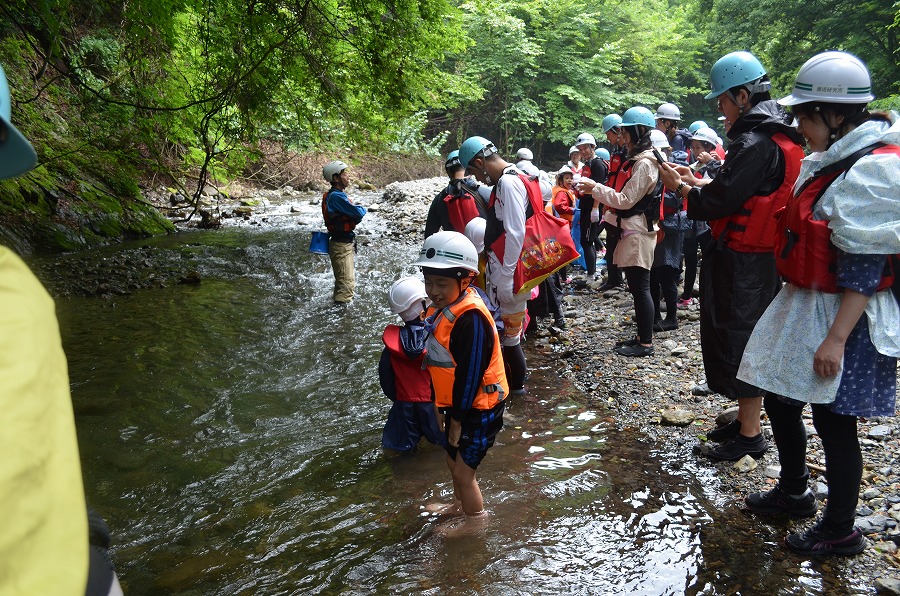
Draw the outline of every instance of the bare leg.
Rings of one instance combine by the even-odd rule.
[[[737,418],[740,422],[740,434],[749,437],[754,437],[761,433],[760,417],[762,402],[762,397],[755,397],[753,398],[740,398],[738,401],[738,411]]]
[[[481,492],[476,479],[476,470],[468,466],[462,459],[460,453],[457,453],[457,457],[455,461],[447,459],[453,479],[455,496],[462,504],[463,511],[466,515],[471,516],[483,513],[483,500]]]

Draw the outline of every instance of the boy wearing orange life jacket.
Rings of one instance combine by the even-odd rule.
[[[422,267],[427,295],[432,303],[427,312],[426,327],[429,333],[425,363],[431,376],[435,403],[444,424],[448,467],[451,472],[457,506],[469,519],[485,516],[482,495],[476,479],[476,470],[503,424],[504,401],[509,391],[501,350],[501,343],[491,313],[476,291],[469,287],[473,276],[478,270],[478,255],[474,246],[464,235],[454,232],[442,231],[426,239],[415,265]],[[457,509],[451,505],[445,511]]]
[[[444,446],[446,442],[440,429],[432,402],[431,379],[423,365],[427,335],[424,326],[425,303],[427,296],[422,281],[413,277],[404,277],[393,283],[388,292],[388,302],[392,312],[400,316],[405,324],[401,326],[392,324],[387,326],[383,334],[384,347],[379,364],[379,381],[385,395],[393,402],[382,436],[382,445],[386,448],[402,452],[409,452],[415,449],[423,435],[432,444]]]

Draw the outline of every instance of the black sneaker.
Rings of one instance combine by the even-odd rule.
[[[553,326],[559,328],[557,329],[565,330],[566,328],[566,322],[564,317],[560,316],[561,317],[557,317],[554,321]]]
[[[823,519],[801,534],[790,534],[785,539],[785,546],[795,552],[806,556],[829,555],[836,555],[847,556],[859,554],[865,549],[865,540],[860,530],[855,528],[848,534],[842,536],[827,530]]]
[[[700,452],[713,459],[727,461],[736,461],[747,455],[758,459],[768,450],[768,443],[761,433],[753,437],[749,437],[739,434],[733,439],[714,448],[704,445]]]
[[[674,330],[678,328],[678,324],[677,321],[666,319],[662,319],[653,325],[653,331],[662,332]]]
[[[618,348],[622,347],[638,345],[641,342],[636,338],[631,338],[626,340],[622,340],[615,343],[614,348]]]
[[[733,420],[732,422],[715,428],[706,433],[707,440],[722,443],[735,438],[740,433],[741,424],[739,420]]]
[[[783,513],[795,518],[811,517],[815,516],[817,509],[816,499],[812,492],[808,490],[801,498],[795,498],[784,493],[778,485],[770,491],[750,494],[745,499],[745,504],[751,511],[761,514],[779,514]]]
[[[631,357],[644,357],[653,355],[655,352],[653,346],[645,346],[638,343],[631,345],[616,347],[613,351],[619,355]]]

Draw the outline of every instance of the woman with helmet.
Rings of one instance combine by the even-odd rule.
[[[816,499],[808,488],[807,437],[801,411],[811,403],[813,423],[824,448],[828,498],[822,517],[807,531],[786,536],[786,547],[804,555],[836,554],[851,555],[863,551],[866,541],[854,524],[863,468],[857,429],[857,417],[890,416],[895,413],[897,360],[900,355],[900,309],[890,289],[900,271],[896,255],[900,252],[900,123],[891,124],[887,114],[867,112],[867,103],[874,100],[868,70],[858,58],[843,52],[826,52],[813,57],[800,68],[791,94],[778,102],[791,108],[812,153],[805,159],[791,200],[778,221],[775,254],[778,270],[787,282],[760,320],[747,344],[738,377],[767,391],[765,402],[781,464],[780,479],[773,490],[748,495],[746,505],[762,514],[785,513],[799,517],[816,516]]]
[[[461,146],[459,155],[460,163],[482,183],[494,187],[485,213],[486,226],[484,242],[488,255],[486,276],[492,298],[500,308],[504,325],[504,333],[501,339],[504,362],[508,368],[508,377],[512,394],[525,394],[526,359],[520,344],[529,293],[519,294],[514,288],[514,275],[522,252],[530,193],[535,193],[536,203],[543,204],[543,196],[538,182],[501,158],[495,145],[489,140],[479,136],[474,136],[465,140]]]
[[[445,164],[445,170],[449,177],[449,184],[436,195],[431,204],[426,219],[424,233],[425,239],[440,230],[463,232],[467,224],[474,218],[483,216],[486,205],[479,192],[480,185],[473,177],[465,178],[465,169],[458,160],[459,151],[455,150],[448,154]]]
[[[323,168],[323,177],[331,184],[331,188],[324,194],[321,205],[323,217],[329,237],[329,255],[335,280],[333,298],[334,304],[348,304],[352,301],[355,291],[355,279],[354,256],[356,247],[354,230],[364,217],[367,211],[364,207],[355,205],[344,192],[349,184],[348,165],[338,159],[327,163]]]
[[[624,136],[621,132],[622,117],[614,113],[604,117],[601,124],[602,129],[612,147],[612,152],[608,163],[609,173],[606,185],[611,187],[615,186],[615,180],[627,153]],[[599,291],[604,292],[611,289],[620,287],[623,282],[623,274],[613,262],[612,256],[615,252],[619,237],[619,229],[614,225],[610,224],[604,220],[601,225],[605,233],[607,276],[605,282],[600,286]]]
[[[790,125],[791,119],[769,95],[769,79],[761,63],[748,51],[728,53],[714,64],[710,73],[712,90],[705,98],[718,100],[718,108],[733,124],[728,134],[731,144],[723,165],[715,179],[699,179],[686,167],[660,166],[664,183],[688,200],[688,215],[691,219],[709,221],[714,241],[704,254],[700,277],[701,346],[708,388],[738,402],[738,415],[735,422],[706,433],[709,440],[723,443],[715,448],[702,447],[703,454],[715,459],[737,460],[748,454],[759,458],[769,447],[761,432],[760,417],[763,390],[736,377],[740,359],[753,328],[780,287],[773,253],[775,212],[785,205],[797,176],[803,154],[800,137]]]
[[[388,290],[387,299],[390,310],[401,318],[403,325],[388,324],[384,331],[382,339],[385,346],[380,359],[378,368],[380,385],[386,397],[393,402],[382,434],[382,444],[385,448],[401,452],[410,452],[416,449],[423,435],[432,444],[444,446],[446,442],[436,416],[436,412],[431,400],[431,379],[423,365],[425,354],[427,334],[424,325],[427,295],[422,281],[414,277],[404,277],[394,282]]]
[[[435,406],[440,413],[439,422],[443,424],[446,439],[447,463],[452,475],[456,504],[446,507],[444,511],[460,510],[469,518],[485,516],[482,495],[476,479],[476,470],[502,427],[505,399],[510,393],[501,352],[501,343],[491,313],[476,291],[469,286],[478,269],[478,255],[473,245],[463,234],[443,230],[425,240],[415,265],[421,267],[425,280],[425,291],[431,301],[425,325],[429,334],[425,362],[432,381]]]
[[[620,239],[611,260],[623,270],[635,303],[635,319],[637,326],[637,337],[617,344],[613,351],[624,356],[648,356],[653,354],[652,333],[654,310],[650,293],[650,270],[652,266],[657,235],[655,225],[659,215],[662,186],[652,149],[650,132],[655,126],[653,115],[646,107],[636,106],[626,111],[622,117],[622,131],[628,151],[628,158],[615,180],[615,187],[611,188],[590,180],[581,180],[581,190],[612,209],[604,214],[604,220],[616,227],[620,234]],[[599,215],[596,208],[592,220]]]

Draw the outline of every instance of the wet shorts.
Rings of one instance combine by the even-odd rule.
[[[451,446],[448,442],[445,448],[450,458],[456,460],[458,452],[466,464],[473,469],[477,469],[488,450],[494,443],[495,438],[503,425],[503,414],[505,407],[505,402],[501,402],[491,410],[470,410],[462,425],[458,448]],[[450,424],[448,420],[445,426],[445,436],[449,436]]]

